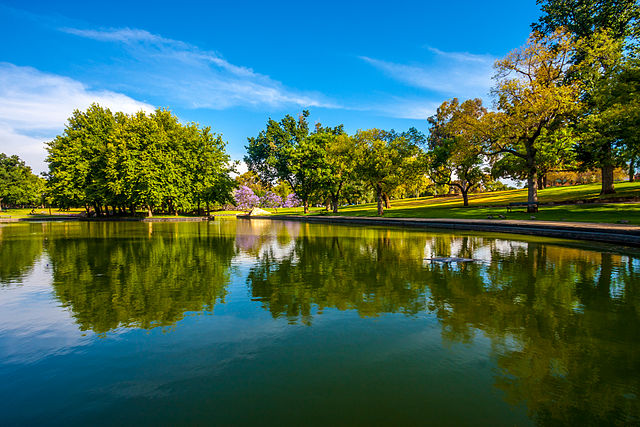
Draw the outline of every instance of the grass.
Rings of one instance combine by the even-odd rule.
[[[621,220],[627,220],[631,224],[640,225],[640,202],[621,203],[617,202],[606,203],[608,198],[627,199],[640,198],[640,183],[616,182],[616,194],[604,199],[599,197],[600,184],[591,184],[566,187],[554,187],[539,191],[539,203],[554,203],[554,205],[541,205],[538,213],[534,214],[537,220],[615,223]],[[507,213],[505,206],[512,202],[523,202],[527,200],[527,191],[522,189],[470,195],[470,207],[463,207],[462,197],[433,197],[393,200],[391,209],[385,209],[384,217],[441,218],[454,218],[485,219],[489,216],[505,215],[507,219],[531,219],[531,214],[526,213],[521,206],[517,212]],[[376,216],[376,203],[342,207],[337,215],[350,216]],[[15,218],[29,218],[36,219],[49,217],[49,209],[35,209],[36,215],[30,215],[31,209],[10,209],[0,213],[0,218],[8,216]],[[293,214],[302,215],[302,208],[269,210],[274,213],[288,215]],[[52,208],[52,216],[81,213],[84,209],[73,209],[69,211],[59,211]],[[309,215],[334,215],[323,208],[312,208]],[[241,214],[246,213],[241,211],[218,211],[211,214]],[[171,215],[153,215],[158,218],[175,218]],[[599,203],[590,203],[574,204],[578,201],[593,201]],[[138,213],[143,216],[143,212]]]
[[[552,203],[556,205],[542,205],[534,216],[538,220],[615,223],[621,220],[627,220],[631,224],[640,225],[640,203],[606,203],[606,199],[599,198],[600,184],[588,184],[569,187],[557,187],[540,190],[539,195],[539,203]],[[385,210],[384,217],[439,218],[452,218],[485,219],[489,216],[503,215],[508,219],[531,219],[531,214],[526,213],[523,207],[518,207],[516,212],[507,213],[505,206],[512,202],[523,202],[527,200],[527,190],[510,190],[498,192],[475,194],[470,196],[469,207],[463,207],[462,197],[434,197],[393,200],[391,209]],[[346,216],[376,216],[376,203],[342,207],[338,215]],[[616,194],[609,197],[631,199],[640,197],[640,183],[624,183],[616,183]],[[302,208],[294,209],[279,209],[277,214],[302,214]],[[333,214],[322,208],[313,208],[309,215]],[[592,201],[600,203],[590,203],[574,204],[578,201]],[[575,203],[573,204],[556,204],[558,203]]]
[[[34,209],[35,214],[31,214],[32,210],[31,208],[27,208],[23,209],[4,209],[0,213],[0,218],[7,218],[22,219],[26,218],[31,219],[42,219],[55,218],[67,215],[75,215],[86,212],[83,208],[75,208],[68,210],[59,210],[55,208],[51,208],[51,216],[48,208],[41,209],[41,208]],[[210,215],[234,215],[247,213],[243,211],[212,211]],[[154,215],[153,218],[185,218],[192,217],[195,215],[181,215],[177,216],[171,215]],[[146,217],[146,211],[138,211],[135,216]]]
[[[16,219],[27,218],[31,218],[35,219],[42,218],[58,217],[62,215],[76,215],[85,211],[81,208],[75,208],[62,211],[55,208],[51,208],[51,216],[48,208],[40,208],[32,209],[36,214],[31,214],[32,208],[16,209],[9,209],[3,208],[2,212],[0,212],[0,218],[6,218],[8,217]]]

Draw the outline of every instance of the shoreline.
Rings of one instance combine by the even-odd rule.
[[[504,220],[425,218],[395,218],[373,217],[323,216],[280,215],[258,216],[238,215],[238,219],[264,219],[356,225],[391,226],[407,227],[429,229],[440,229],[495,232],[581,240],[595,241],[640,247],[640,226],[600,223],[586,223],[532,220]]]
[[[0,223],[34,222],[70,221],[95,222],[198,222],[215,220],[216,217],[236,217],[236,214],[223,214],[221,215],[191,217],[117,217],[93,217],[89,218],[71,215],[67,216],[62,215],[37,217],[7,218],[0,218]]]
[[[235,217],[239,219],[260,219],[353,225],[406,227],[428,229],[479,231],[519,234],[588,241],[595,241],[640,247],[640,226],[621,224],[568,222],[558,221],[526,220],[422,218],[397,218],[334,216],[324,215],[305,216],[299,215],[271,215],[267,216],[231,215],[222,214],[209,217],[163,217],[159,218],[135,217],[115,217],[89,218],[74,216],[61,216],[36,218],[0,218],[0,223],[69,221],[100,222],[196,222],[213,221],[217,217]]]

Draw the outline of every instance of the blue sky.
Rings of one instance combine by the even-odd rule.
[[[492,62],[524,43],[539,12],[534,0],[504,1],[402,1],[386,2],[358,1],[288,2],[210,1],[112,1],[105,2],[0,0],[0,138],[0,152],[19,155],[38,172],[45,170],[43,143],[63,131],[65,121],[74,108],[86,108],[92,101],[125,112],[167,107],[185,121],[194,121],[223,135],[233,159],[242,159],[247,137],[256,135],[270,117],[277,119],[309,108],[311,121],[333,126],[343,123],[348,132],[375,127],[403,131],[413,126],[427,132],[426,120],[441,102],[455,96],[462,98],[481,97],[491,106]]]

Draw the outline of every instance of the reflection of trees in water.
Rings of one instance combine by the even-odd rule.
[[[53,284],[56,296],[64,304],[70,307],[81,329],[102,333],[121,326],[134,326],[144,328],[170,325],[181,319],[186,311],[211,310],[216,302],[224,299],[231,260],[235,254],[233,236],[221,234],[214,227],[205,223],[181,224],[154,224],[149,230],[123,223],[95,223],[79,232],[68,234],[52,232],[48,245],[53,273]]]
[[[11,281],[18,281],[28,273],[42,254],[43,244],[43,238],[42,231],[44,224],[13,224],[5,226],[0,225],[0,287]]]
[[[469,236],[464,238],[436,233],[425,240],[424,234],[393,230],[323,226],[304,229],[286,257],[276,257],[277,243],[272,240],[262,248],[258,264],[250,272],[247,280],[252,293],[275,318],[281,316],[311,324],[313,305],[321,313],[324,308],[355,309],[364,317],[396,312],[414,314],[426,309],[435,313],[441,322],[443,339],[454,342],[472,342],[477,332],[486,335],[492,341],[492,351],[497,364],[496,387],[504,391],[506,400],[512,404],[525,403],[539,425],[580,425],[631,424],[640,422],[640,293],[640,259],[534,242],[525,243]],[[463,264],[429,264],[422,261],[424,253],[434,256],[452,255],[470,258],[482,252],[488,254],[487,262]]]
[[[640,414],[637,398],[640,382],[640,350],[637,345],[640,338],[639,298],[640,268],[632,263],[624,263],[620,255],[591,252],[535,243],[530,243],[527,248],[518,248],[510,253],[492,254],[492,261],[489,265],[472,264],[459,269],[444,268],[434,271],[430,281],[433,308],[438,313],[445,338],[452,341],[469,342],[478,330],[490,337],[499,370],[495,386],[505,391],[507,401],[513,404],[526,403],[531,416],[541,425],[596,425],[637,422]],[[616,295],[611,293],[611,289],[624,290]]]
[[[259,262],[251,270],[247,278],[253,297],[261,302],[275,317],[286,316],[293,321],[299,318],[306,323],[311,322],[311,309],[315,304],[320,312],[327,307],[334,307],[341,310],[354,309],[364,316],[374,316],[381,313],[398,312],[414,314],[424,309],[426,301],[424,293],[424,272],[422,268],[423,248],[418,244],[409,244],[408,240],[394,238],[396,232],[362,228],[345,229],[328,226],[304,228],[288,253],[283,253],[274,241],[261,251]],[[399,250],[404,253],[402,257],[395,256]]]

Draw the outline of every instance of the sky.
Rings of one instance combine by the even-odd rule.
[[[427,133],[427,119],[443,101],[456,97],[463,99],[479,97],[491,108],[493,62],[525,43],[532,23],[540,14],[534,0],[499,0],[484,2],[465,0],[437,1],[331,1],[316,2],[220,1],[48,1],[0,0],[0,117],[0,152],[18,155],[37,172],[47,171],[45,143],[64,131],[65,124],[74,109],[86,109],[93,101],[112,110],[129,113],[161,107],[171,110],[183,122],[193,122],[210,127],[228,142],[227,150],[233,159],[242,160],[248,137],[256,136],[270,118],[278,120],[288,114],[296,116],[304,109],[310,110],[310,122],[332,127],[343,123],[347,132],[373,128],[404,130],[413,127]]]

